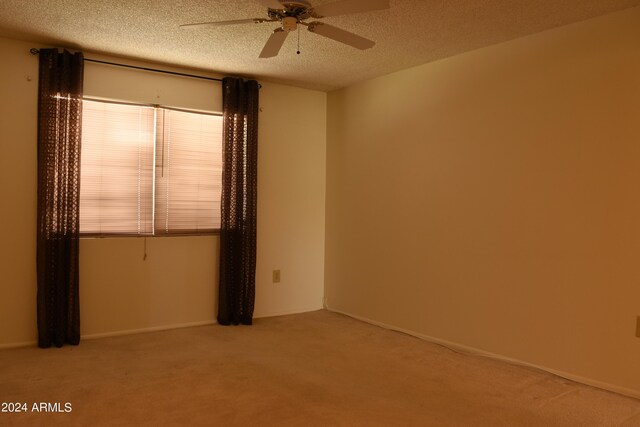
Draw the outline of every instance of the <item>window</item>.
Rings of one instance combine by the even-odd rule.
[[[221,155],[222,139],[222,116],[157,107],[88,100],[83,101],[80,203],[80,232],[86,235],[143,235],[206,234],[220,228],[220,204],[222,161]]]

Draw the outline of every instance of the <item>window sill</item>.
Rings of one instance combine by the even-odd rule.
[[[187,232],[163,234],[154,234],[156,235],[149,234],[145,235],[137,234],[111,233],[107,234],[91,233],[81,233],[79,237],[81,239],[93,239],[116,238],[155,238],[178,237],[198,237],[215,236],[220,235],[220,230],[210,230],[212,231],[190,232],[192,233]]]

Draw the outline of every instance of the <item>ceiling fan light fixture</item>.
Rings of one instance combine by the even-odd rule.
[[[297,28],[298,21],[297,18],[293,17],[286,17],[282,19],[282,28],[283,30],[288,32],[295,31]]]
[[[309,0],[254,0],[267,7],[267,18],[255,18],[235,20],[182,24],[180,28],[190,28],[208,25],[220,26],[250,23],[279,22],[280,26],[273,31],[259,56],[261,58],[271,58],[278,54],[289,33],[298,30],[298,25],[305,25],[310,32],[356,48],[362,50],[368,49],[374,46],[375,42],[350,32],[319,21],[305,22],[311,18],[319,19],[325,17],[368,12],[386,9],[390,8],[390,0],[336,0],[313,8]]]

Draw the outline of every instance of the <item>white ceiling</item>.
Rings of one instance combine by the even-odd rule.
[[[362,51],[302,30],[300,34],[301,55],[297,55],[297,37],[293,33],[287,40],[277,58],[258,59],[261,49],[275,27],[275,23],[250,24],[185,30],[178,27],[181,23],[266,17],[266,9],[254,0],[175,0],[171,1],[149,0],[1,0],[0,5],[0,35],[34,42],[34,48],[40,43],[97,53],[133,58],[227,74],[240,75],[322,90],[330,90],[413,66],[608,13],[640,5],[640,0],[390,0],[392,9],[323,19],[326,22],[376,41],[376,47]],[[335,0],[310,0],[313,5],[330,3]]]

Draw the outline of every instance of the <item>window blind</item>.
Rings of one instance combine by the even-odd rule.
[[[86,235],[140,235],[201,234],[212,232],[220,228],[220,205],[222,162],[222,116],[153,107],[84,100],[83,105],[80,210],[80,232]]]
[[[153,230],[153,164],[155,124],[154,119],[155,112],[153,107],[107,103],[83,100],[80,194],[80,232],[92,234],[151,234]]]
[[[156,152],[156,177],[155,230],[156,234],[187,233],[200,233],[220,228],[220,208],[222,165],[222,117],[219,116],[165,109],[158,115],[157,126],[158,142]]]

